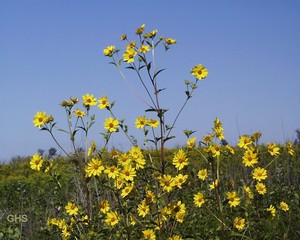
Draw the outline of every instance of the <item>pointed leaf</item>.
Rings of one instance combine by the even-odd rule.
[[[139,71],[147,65],[143,65],[138,68]]]
[[[175,138],[175,136],[171,136],[166,138],[165,137],[164,142],[165,142],[171,139]]]
[[[59,128],[58,131],[61,131],[65,133],[69,134],[69,132],[65,130]]]
[[[146,109],[145,112],[157,112],[157,110],[153,108],[149,108],[151,109]]]
[[[165,70],[166,69],[162,69],[160,70],[154,74],[153,79],[155,79],[158,74]]]
[[[150,61],[147,65],[147,70],[149,71],[151,68],[151,63]]]
[[[163,89],[158,89],[156,92],[156,94],[166,89],[167,88],[161,88]]]

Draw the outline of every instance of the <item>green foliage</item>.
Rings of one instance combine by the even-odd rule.
[[[20,159],[0,166],[0,192],[1,196],[0,205],[3,215],[0,225],[0,237],[11,239],[154,239],[171,240],[194,239],[298,239],[300,235],[298,224],[300,220],[299,190],[299,146],[293,147],[290,142],[280,146],[269,143],[265,145],[259,144],[260,132],[255,133],[251,136],[241,136],[237,147],[230,146],[225,139],[221,121],[216,117],[211,133],[203,138],[198,147],[194,130],[183,130],[187,140],[186,145],[176,149],[167,149],[164,144],[176,137],[172,133],[176,123],[183,110],[192,97],[200,81],[208,76],[208,71],[201,63],[190,69],[195,81],[184,80],[184,100],[174,119],[167,119],[169,107],[163,106],[159,98],[166,88],[160,86],[160,79],[165,69],[157,67],[157,51],[162,50],[165,55],[177,41],[171,38],[157,37],[157,29],[144,34],[144,24],[135,31],[136,40],[128,42],[127,35],[122,35],[121,40],[126,42],[122,56],[118,55],[121,49],[111,45],[104,49],[104,55],[110,59],[110,63],[119,71],[123,79],[128,82],[124,70],[133,73],[145,91],[145,97],[137,95],[146,105],[145,115],[136,118],[135,127],[141,130],[144,137],[143,148],[137,145],[137,139],[130,134],[129,127],[122,118],[118,119],[114,112],[115,102],[109,102],[106,96],[98,99],[91,94],[82,95],[83,110],[78,108],[79,99],[71,97],[60,104],[65,112],[67,120],[67,129],[59,128],[52,115],[48,115],[44,112],[37,112],[33,121],[35,126],[49,134],[60,149],[65,153],[65,157],[55,157],[56,149],[51,149],[48,156],[33,155],[30,159]],[[97,105],[111,116],[104,120],[103,145],[99,147],[93,139],[90,144],[88,137],[96,121],[96,114],[91,115],[91,108]],[[124,134],[132,146],[127,152],[108,148],[111,137],[116,134]],[[74,152],[67,152],[57,136],[57,131],[69,135]],[[85,140],[82,148],[76,141],[79,132],[83,133]]]
[[[54,217],[57,212],[61,212],[66,204],[69,197],[77,193],[73,185],[73,172],[67,158],[59,157],[55,159],[61,185],[60,189],[50,176],[29,169],[29,159],[23,159],[18,161],[0,165],[0,195],[0,210],[6,210],[0,222],[0,233],[3,239],[18,239],[22,233],[22,239],[59,239],[59,232],[49,232],[46,227],[48,217]],[[279,212],[272,220],[267,212],[259,212],[261,218],[256,222],[249,222],[249,228],[256,229],[249,239],[297,239],[300,235],[298,224],[300,220],[300,200],[299,196],[300,188],[300,148],[296,147],[294,156],[282,154],[277,159],[277,163],[271,166],[269,170],[270,179],[268,192],[268,196],[263,199],[257,198],[254,204],[268,208],[268,202],[278,203],[282,199],[288,199],[290,210],[287,214]],[[200,210],[192,206],[193,198],[191,189],[205,185],[197,177],[197,169],[204,168],[206,163],[198,152],[205,149],[200,147],[191,151],[189,156],[191,160],[189,170],[191,188],[183,188],[182,192],[177,192],[177,197],[193,208],[185,220],[189,224],[179,225],[177,231],[180,232],[184,230],[186,239],[216,239],[220,234],[217,219],[211,217],[211,212],[216,207],[210,202]],[[221,165],[221,171],[226,178],[241,182],[249,173],[244,171],[241,162],[242,153],[239,148],[234,148],[236,154],[226,158]],[[113,231],[109,228],[102,232],[98,232],[99,226],[95,223],[90,231],[83,235],[81,239],[106,239],[107,233]],[[20,214],[22,205],[22,213],[27,215],[28,221],[23,223],[21,228],[20,223],[9,223],[6,218],[8,214]],[[166,149],[166,158],[168,163],[172,163],[172,158],[179,149]],[[242,233],[235,232],[226,236],[231,239],[242,239]],[[103,199],[109,195],[105,188],[99,188]],[[148,150],[143,154],[155,156],[155,150]],[[104,216],[100,214],[96,218],[100,222]],[[254,213],[248,210],[249,218],[253,217]],[[138,181],[144,181],[149,177],[145,176]],[[261,161],[268,162],[268,157]],[[158,161],[158,157],[151,160]],[[136,185],[141,185],[137,181]],[[60,211],[56,210],[60,206]]]

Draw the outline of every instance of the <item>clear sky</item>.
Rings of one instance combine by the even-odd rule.
[[[187,129],[197,130],[195,135],[199,139],[211,130],[215,117],[219,117],[223,123],[226,140],[231,144],[236,144],[239,135],[262,131],[262,142],[283,142],[296,139],[295,130],[300,127],[300,114],[299,110],[300,98],[300,1],[278,0],[270,1],[246,1],[154,0],[150,1],[116,0],[112,1],[44,0],[0,0],[0,80],[1,108],[0,161],[5,161],[16,155],[28,156],[36,153],[39,148],[46,150],[56,146],[48,134],[40,131],[32,125],[32,119],[37,111],[45,111],[53,116],[61,127],[66,127],[64,111],[58,104],[71,96],[80,97],[88,92],[98,97],[105,95],[116,102],[115,109],[117,117],[125,119],[131,133],[139,139],[143,133],[134,129],[134,121],[137,116],[143,115],[146,107],[130,90],[117,71],[103,55],[103,49],[109,45],[123,46],[118,37],[124,33],[133,38],[135,29],[145,23],[147,32],[158,28],[158,35],[175,38],[177,42],[160,64],[167,69],[160,76],[161,86],[168,88],[164,93],[163,105],[170,110],[167,116],[170,121],[185,98],[183,80],[193,80],[189,70],[195,65],[201,63],[209,69],[209,76],[199,83],[199,87],[178,122],[174,131],[177,137],[169,143],[175,146],[186,142],[182,130]],[[103,142],[100,134],[103,130],[102,121],[109,116],[107,112],[94,109],[97,123],[94,127],[92,137],[100,147]],[[111,145],[124,150],[128,144],[123,137],[115,135]],[[70,144],[63,134],[60,138],[65,147],[70,150]],[[137,90],[142,91],[135,78],[130,80]]]

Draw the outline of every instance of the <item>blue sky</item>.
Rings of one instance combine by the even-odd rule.
[[[200,62],[210,70],[207,79],[201,81],[195,94],[184,111],[173,132],[178,137],[170,142],[170,146],[182,145],[185,141],[182,129],[198,130],[195,135],[199,139],[210,131],[215,117],[219,117],[223,123],[226,139],[231,144],[236,144],[239,135],[262,131],[262,142],[283,142],[296,139],[295,130],[300,127],[299,105],[300,101],[300,28],[300,1],[198,1],[194,0],[178,1],[131,1],[113,1],[21,0],[0,0],[0,90],[2,102],[1,109],[0,161],[5,161],[16,155],[27,156],[32,155],[40,148],[46,150],[56,146],[48,134],[39,131],[32,125],[32,119],[37,111],[44,111],[54,116],[59,126],[66,127],[65,113],[58,103],[71,96],[78,97],[90,92],[99,98],[105,95],[116,102],[115,111],[117,116],[126,120],[130,133],[141,139],[142,132],[134,129],[134,121],[137,116],[143,115],[146,107],[130,90],[117,71],[103,55],[103,49],[109,45],[123,46],[118,37],[125,32],[133,40],[135,29],[145,23],[147,32],[158,28],[158,35],[175,38],[178,42],[161,61],[161,67],[167,69],[161,75],[160,80],[161,86],[167,88],[162,98],[163,105],[171,110],[166,114],[170,122],[185,99],[183,80],[193,80],[189,70]],[[94,109],[97,123],[91,136],[101,147],[104,118],[109,116],[107,112]],[[129,145],[125,138],[115,134],[110,145],[124,150]],[[67,150],[71,149],[67,136],[57,135]],[[134,77],[130,80],[137,91],[144,92]],[[78,145],[83,142],[79,138]]]

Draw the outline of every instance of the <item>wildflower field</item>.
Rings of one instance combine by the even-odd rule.
[[[162,106],[160,99],[165,89],[160,87],[160,77],[164,69],[157,69],[155,58],[157,52],[168,53],[176,43],[175,38],[159,37],[157,29],[146,33],[144,24],[136,29],[133,41],[125,34],[120,37],[124,48],[112,45],[104,48],[103,53],[110,64],[120,72],[120,76],[125,79],[128,72],[133,72],[144,89],[147,108],[136,119],[134,123],[128,123],[120,116],[116,116],[114,109],[118,107],[108,96],[94,96],[91,92],[80,97],[71,97],[61,102],[62,113],[66,115],[67,129],[61,129],[53,116],[42,111],[35,114],[33,118],[33,126],[50,136],[65,156],[54,156],[35,154],[28,158],[22,158],[0,165],[0,239],[160,239],[164,240],[197,239],[300,239],[300,146],[289,141],[284,144],[268,143],[259,143],[263,132],[257,132],[239,137],[237,146],[230,146],[225,139],[226,134],[220,118],[216,117],[209,134],[197,137],[197,130],[183,130],[186,137],[186,144],[181,147],[169,149],[165,144],[176,137],[172,133],[178,119],[189,101],[195,93],[202,80],[209,81],[208,70],[203,64],[194,65],[190,71],[192,80],[183,81],[183,94],[186,98],[174,119],[167,119],[166,113],[171,106]],[[123,134],[132,146],[126,151],[108,147],[112,135]],[[59,138],[61,133],[68,134],[73,148],[72,152],[66,151]],[[90,131],[100,131],[94,128],[96,120],[104,123],[99,139],[89,139]],[[132,127],[139,129],[144,137],[143,144],[138,145],[136,139],[129,134]],[[84,145],[78,150],[77,135],[86,137]],[[101,119],[97,117],[96,111],[107,111],[109,117]]]

